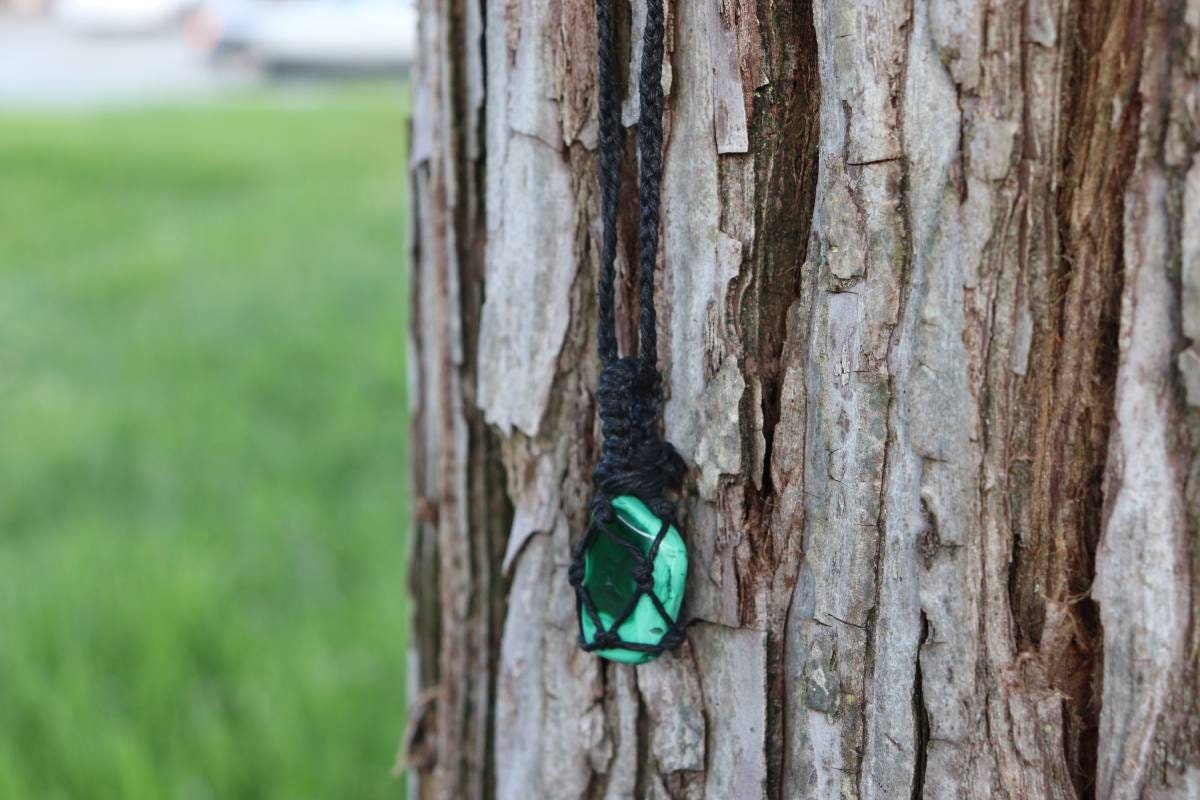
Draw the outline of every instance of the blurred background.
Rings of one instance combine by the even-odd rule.
[[[398,798],[404,787],[391,770],[404,718],[406,479],[404,369],[407,68],[413,57],[415,13],[406,0],[0,0],[0,798]]]

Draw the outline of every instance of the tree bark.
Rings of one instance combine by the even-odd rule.
[[[570,543],[584,531],[599,433],[594,417],[597,226],[594,0],[421,0],[420,60],[414,73],[411,366],[415,513],[409,570],[413,600],[410,725],[404,748],[412,798],[1200,798],[1200,158],[1200,8],[1194,0],[688,0],[668,8],[663,217],[657,291],[667,434],[691,467],[680,513],[691,556],[687,601],[688,640],[678,652],[633,669],[580,652],[567,573]],[[622,63],[628,74],[617,315],[623,351],[635,348],[635,137],[642,0],[617,4]]]

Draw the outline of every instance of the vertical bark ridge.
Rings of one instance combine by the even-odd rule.
[[[753,488],[745,492],[745,514],[755,546],[746,582],[768,580],[767,649],[767,795],[781,796],[785,737],[783,712],[788,692],[784,670],[786,617],[801,555],[798,536],[803,524],[801,503],[777,497],[780,490],[799,494],[803,486],[776,485],[774,474],[791,474],[796,468],[794,456],[804,432],[782,420],[785,404],[796,419],[803,419],[802,398],[794,394],[785,400],[785,354],[789,341],[789,318],[801,305],[803,253],[810,235],[816,184],[818,101],[815,34],[810,3],[764,2],[758,3],[762,48],[761,70],[766,84],[754,90],[751,106],[750,140],[753,144],[754,182],[763,200],[755,210],[755,229],[762,232],[753,242],[738,278],[740,325],[748,344],[742,367],[749,387],[742,397],[742,419],[752,420],[746,438],[752,448],[747,460]],[[776,437],[789,440],[776,451]]]
[[[413,419],[414,483],[418,509],[410,560],[414,597],[413,640],[417,661],[414,694],[428,698],[429,718],[420,720],[422,731],[407,742],[413,768],[413,797],[484,796],[491,793],[494,781],[490,709],[494,704],[494,662],[506,590],[498,569],[509,513],[495,435],[487,429],[475,401],[476,340],[462,332],[478,329],[483,293],[482,143],[479,136],[483,97],[480,6],[472,0],[429,1],[422,10],[421,41],[434,52],[421,62],[416,126],[420,131],[413,155],[415,230],[413,297],[420,311],[413,319],[414,367],[419,401]]]
[[[1136,136],[1137,102],[1133,95],[1140,69],[1140,54],[1130,45],[1141,40],[1136,2],[1115,2],[1083,9],[1072,4],[1064,10],[1062,104],[1056,183],[1057,263],[1053,265],[1031,355],[1030,384],[1022,393],[1038,412],[1023,451],[1032,455],[1026,504],[1031,535],[1016,574],[1025,596],[1014,599],[1014,618],[1023,644],[1044,654],[1048,682],[1066,697],[1065,749],[1077,792],[1087,797],[1094,789],[1099,703],[1097,691],[1102,648],[1098,611],[1090,593],[1095,574],[1095,552],[1100,530],[1102,502],[1100,482],[1105,466],[1116,375],[1117,328],[1122,280],[1122,191],[1132,170]]]
[[[1123,239],[1124,275],[1114,421],[1104,486],[1105,504],[1094,595],[1099,603],[1104,635],[1104,668],[1097,774],[1097,795],[1116,798],[1190,796],[1200,787],[1200,759],[1196,742],[1196,508],[1194,495],[1196,395],[1187,339],[1195,341],[1196,233],[1184,220],[1195,220],[1197,133],[1196,109],[1200,23],[1194,5],[1168,0],[1135,6],[1145,36],[1129,40],[1141,57],[1135,163],[1124,193]]]

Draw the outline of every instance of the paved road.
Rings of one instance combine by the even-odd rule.
[[[229,69],[215,70],[186,45],[179,31],[133,37],[101,38],[80,36],[63,30],[45,20],[24,18],[0,12],[0,107],[93,105],[201,97],[257,80],[252,73]]]

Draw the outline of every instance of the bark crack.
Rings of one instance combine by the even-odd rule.
[[[920,617],[920,636],[916,652],[913,689],[914,742],[915,746],[913,779],[911,796],[912,800],[919,800],[923,797],[930,736],[930,724],[928,708],[925,704],[921,663],[921,651],[928,638],[929,627],[927,615],[922,611]]]

